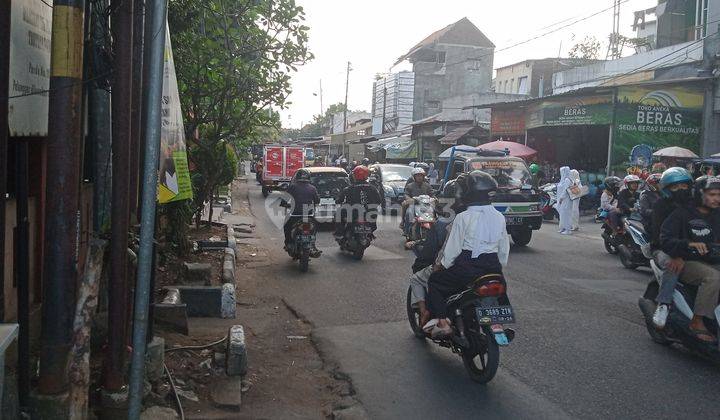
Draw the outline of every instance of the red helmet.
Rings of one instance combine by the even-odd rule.
[[[650,174],[646,179],[645,181],[647,186],[653,191],[657,191],[659,187],[659,185],[661,178],[661,174],[653,173],[655,174]]]
[[[369,175],[369,169],[365,166],[359,165],[361,166],[356,166],[352,171],[353,177],[355,181],[364,181],[368,179]]]

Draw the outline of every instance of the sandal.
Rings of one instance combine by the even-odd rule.
[[[436,319],[432,319],[429,321],[424,325],[423,324],[422,330],[427,333],[430,333],[437,325],[439,321],[439,319],[435,318]]]
[[[444,328],[438,327],[440,326],[435,325],[432,329],[430,333],[431,338],[435,340],[447,338],[453,335],[453,331],[452,327],[448,325],[448,326]]]
[[[713,344],[717,342],[717,338],[714,337],[710,331],[690,328],[690,332],[694,335],[696,339],[704,343],[709,344]]]

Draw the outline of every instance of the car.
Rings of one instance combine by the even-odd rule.
[[[375,164],[369,166],[370,174],[370,183],[377,188],[383,199],[382,208],[384,212],[388,205],[401,203],[404,199],[404,190],[408,179],[412,177],[412,167],[406,165],[394,164]]]
[[[320,198],[320,202],[315,209],[315,219],[321,223],[329,223],[334,222],[337,208],[336,201],[338,197],[344,188],[350,185],[350,181],[349,176],[346,171],[341,168],[335,167],[306,167],[301,169],[310,173],[310,182],[317,190]],[[291,180],[291,184],[296,182],[297,172]]]

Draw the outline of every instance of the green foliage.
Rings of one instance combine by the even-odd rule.
[[[232,181],[237,167],[237,155],[244,155],[248,146],[269,138],[278,138],[280,129],[279,114],[270,108],[281,109],[288,105],[287,98],[291,92],[290,77],[297,67],[313,58],[307,47],[309,29],[304,23],[304,11],[291,0],[173,0],[169,5],[168,15],[181,102],[184,116],[193,187],[195,192],[194,204],[196,213],[200,212],[217,186]]]
[[[345,110],[345,103],[337,103],[329,106],[326,110],[324,115],[315,115],[313,122],[306,124],[300,129],[287,129],[283,131],[283,137],[295,139],[305,137],[316,137],[324,135],[331,128],[332,122],[332,116]]]
[[[571,48],[569,52],[569,57],[573,58],[590,59],[598,59],[599,57],[601,45],[599,41],[593,36],[586,36],[582,41],[574,45]]]

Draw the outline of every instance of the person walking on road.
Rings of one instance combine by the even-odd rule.
[[[579,230],[580,204],[581,196],[572,197],[572,207],[571,230],[575,231]],[[576,188],[579,192],[582,187],[579,172],[573,168],[570,172],[570,178],[573,183],[571,188]]]
[[[564,166],[560,168],[561,179],[557,185],[557,201],[556,206],[559,216],[559,233],[566,235],[572,235],[572,212],[573,204],[568,189],[574,184],[570,178],[570,167]]]
[[[433,162],[432,161],[429,165],[427,176],[429,184],[432,185],[437,185],[438,183],[439,173],[435,166]]]

